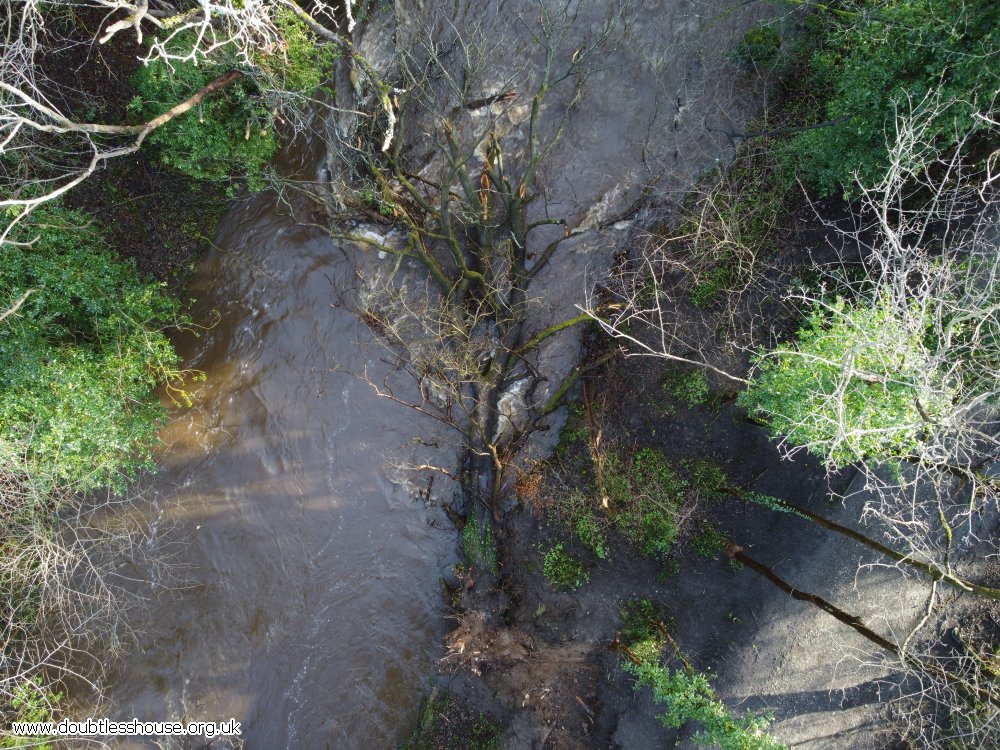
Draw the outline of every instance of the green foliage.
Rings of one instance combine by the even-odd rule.
[[[589,581],[589,573],[582,562],[565,551],[563,543],[557,543],[545,552],[543,558],[543,574],[552,586],[558,590],[565,591],[573,591]]]
[[[308,95],[319,89],[332,96],[333,90],[323,87],[331,76],[335,62],[340,56],[340,51],[331,43],[315,37],[303,21],[290,10],[283,10],[276,15],[274,21],[284,43],[282,50],[266,55],[257,55],[253,61],[263,71],[270,89],[283,94],[295,94]]]
[[[692,546],[695,552],[701,556],[710,559],[715,559],[720,551],[721,542],[724,540],[724,536],[719,532],[709,523],[704,523],[700,531],[692,540]]]
[[[671,559],[664,562],[664,564],[657,576],[657,579],[662,583],[667,584],[672,577],[677,576],[680,572],[680,564],[678,560],[674,559]]]
[[[925,345],[926,323],[920,331],[907,327],[887,304],[849,306],[840,298],[827,309],[815,308],[793,343],[779,346],[772,353],[756,357],[760,369],[749,388],[740,395],[738,403],[748,408],[753,416],[768,419],[770,432],[824,459],[830,466],[841,467],[865,458],[880,460],[906,457],[918,447],[924,427],[924,413],[932,416],[945,406],[923,393],[919,383],[926,370],[929,353]]]
[[[435,688],[422,704],[418,722],[411,735],[400,745],[399,750],[438,750],[435,735],[435,730],[438,723],[438,718],[446,709],[449,703],[447,694],[439,697]]]
[[[556,456],[563,460],[569,457],[575,447],[589,436],[589,429],[587,425],[582,404],[578,401],[574,401],[569,404],[567,418],[560,432],[559,440],[555,448]]]
[[[661,649],[664,641],[661,627],[668,629],[672,626],[673,619],[665,607],[654,603],[647,598],[628,600],[620,612],[621,622],[621,638],[625,644],[634,645],[649,641],[657,643],[657,650]]]
[[[157,386],[178,377],[178,358],[161,329],[177,320],[178,304],[165,295],[161,284],[141,282],[133,264],[115,259],[85,213],[50,207],[33,212],[31,222],[19,225],[11,239],[31,244],[0,246],[0,299],[14,300],[26,290],[34,290],[19,311],[0,327],[0,425],[8,454],[2,456],[7,470],[24,476],[37,485],[60,484],[84,491],[104,484],[119,487],[141,467],[149,466],[156,429],[165,415],[155,391]]]
[[[460,542],[466,561],[492,573],[497,574],[498,568],[496,545],[491,525],[488,521],[481,525],[474,513],[466,522],[460,534]]]
[[[692,304],[700,308],[709,308],[730,292],[742,290],[754,277],[762,261],[773,252],[773,233],[784,215],[786,199],[794,182],[793,174],[775,155],[767,139],[762,142],[754,141],[740,148],[732,165],[725,170],[713,170],[705,175],[696,191],[684,206],[685,219],[670,239],[677,244],[675,252],[683,258],[684,266],[691,274],[691,284],[688,295]]]
[[[749,491],[745,491],[740,494],[741,499],[751,502],[776,512],[781,512],[796,516],[808,520],[808,516],[791,507],[778,498],[766,494]]]
[[[687,462],[685,467],[691,478],[692,484],[700,496],[710,499],[718,499],[725,496],[730,486],[729,478],[721,467],[714,460],[704,457]]]
[[[10,722],[51,722],[56,721],[55,711],[63,697],[62,693],[53,693],[43,688],[38,680],[28,678],[14,689],[11,701],[11,711],[8,715]],[[31,748],[35,750],[52,750],[53,746],[48,740],[53,739],[39,736],[29,737],[20,737],[10,736],[5,733],[0,737],[0,749],[11,750],[19,748]]]
[[[809,61],[806,88],[814,92],[829,92],[824,111],[819,114],[819,120],[844,120],[833,125],[801,132],[790,142],[786,155],[801,175],[826,195],[845,189],[852,194],[855,172],[863,185],[875,185],[885,173],[888,162],[887,140],[892,140],[895,115],[931,95],[943,104],[933,119],[929,134],[940,151],[945,151],[978,126],[972,115],[977,108],[988,107],[1000,86],[1000,31],[994,3],[953,0],[856,0],[847,4],[850,12],[820,15],[826,28]]]
[[[147,141],[156,149],[157,159],[166,166],[195,179],[228,182],[235,177],[245,179],[253,192],[264,188],[263,171],[277,148],[270,108],[252,78],[242,77],[218,92],[204,99],[200,106],[170,121],[154,132]],[[139,95],[130,104],[130,109],[143,119],[151,119],[192,96],[216,78],[233,68],[236,61],[227,59],[223,48],[210,59],[168,63],[157,60],[139,69],[131,80]],[[185,41],[190,46],[194,39],[180,35],[173,51],[178,52]]]
[[[634,651],[641,660],[639,664],[625,663],[623,668],[637,678],[636,687],[646,686],[651,687],[654,701],[664,706],[666,710],[657,717],[667,728],[678,729],[691,721],[699,723],[702,729],[692,737],[693,743],[704,746],[716,746],[724,750],[788,750],[765,732],[770,720],[748,712],[741,717],[733,716],[715,693],[705,675],[690,669],[672,671],[667,667],[659,665],[655,659],[644,658]]]
[[[198,107],[170,121],[154,132],[148,140],[156,149],[158,159],[166,166],[194,178],[227,183],[234,178],[245,179],[251,191],[264,189],[264,170],[277,148],[275,110],[292,97],[307,95],[319,88],[328,77],[336,56],[335,48],[330,44],[317,42],[305,25],[289,11],[276,15],[275,22],[284,42],[282,49],[253,57],[249,68],[225,46],[197,59],[167,63],[159,59],[139,69],[131,81],[138,93],[128,105],[129,112],[146,121],[189,98],[219,76],[231,70],[241,70],[243,76],[204,99]],[[194,34],[180,34],[168,44],[170,53],[184,55],[194,46]]]
[[[469,738],[469,743],[466,747],[477,750],[501,750],[502,728],[499,723],[481,716],[473,725]]]
[[[550,517],[560,522],[567,530],[578,538],[598,559],[605,560],[608,556],[608,548],[606,534],[609,522],[605,514],[596,512],[596,502],[592,494],[574,490],[559,493],[547,507]]]
[[[781,54],[782,41],[779,33],[773,26],[762,23],[754,26],[746,31],[741,42],[730,56],[738,63],[748,66],[769,65],[777,61]]]
[[[676,472],[660,451],[643,449],[633,455],[628,462],[624,462],[615,454],[610,454],[605,458],[604,472],[605,488],[610,502],[613,522],[618,529],[642,554],[652,557],[665,557],[670,551],[677,535],[676,514],[684,499],[684,490],[687,484]]]
[[[686,371],[671,368],[661,381],[661,387],[670,395],[692,409],[707,404],[712,394],[712,390],[707,378],[701,369]]]
[[[477,720],[472,721],[460,712],[449,710],[451,702],[448,695],[438,695],[435,688],[423,703],[417,726],[405,742],[400,746],[399,750],[501,750],[502,726],[480,714]]]
[[[371,209],[379,213],[382,217],[391,219],[394,216],[395,208],[391,200],[387,200],[386,197],[373,186],[369,186],[360,190],[359,195],[362,202]]]
[[[737,280],[733,267],[728,265],[720,265],[711,269],[701,276],[701,280],[694,284],[688,294],[692,304],[700,308],[708,307],[718,300]]]
[[[608,554],[606,540],[603,527],[589,506],[583,506],[577,513],[573,525],[573,531],[583,544],[595,554],[601,560],[607,559]]]

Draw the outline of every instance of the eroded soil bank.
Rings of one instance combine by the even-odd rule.
[[[583,541],[571,508],[602,506],[593,460],[595,437],[606,454],[631,455],[646,448],[659,452],[675,467],[710,466],[722,472],[732,486],[775,497],[875,537],[880,530],[858,523],[866,488],[853,471],[830,475],[809,456],[790,460],[733,401],[732,384],[719,377],[706,378],[708,388],[681,387],[697,369],[657,359],[619,357],[582,379],[556,449],[525,460],[499,540],[499,576],[473,567],[460,567],[449,594],[457,626],[449,635],[437,682],[407,748],[613,748],[692,747],[697,723],[670,730],[655,718],[665,710],[621,668],[625,657],[610,647],[634,626],[637,605],[654,613],[692,666],[708,675],[715,690],[735,715],[748,711],[773,717],[769,731],[784,745],[812,750],[910,747],[893,727],[890,701],[905,681],[893,660],[844,624],[812,605],[793,599],[757,573],[727,559],[717,542],[728,538],[795,587],[820,596],[855,615],[875,631],[900,638],[924,620],[933,593],[929,579],[892,566],[864,546],[800,518],[722,494],[700,493],[695,482],[689,483],[677,541],[669,556],[650,559],[608,520],[602,551]],[[792,207],[770,270],[776,278],[803,272],[811,262],[822,261],[843,238],[833,229],[845,217],[845,206],[835,201],[810,205],[804,200]],[[930,630],[993,644],[1000,642],[1000,604],[945,587],[938,588]],[[1000,571],[988,557],[989,543],[966,539],[956,547],[955,569],[971,580],[995,582]],[[559,544],[586,567],[586,581],[573,591],[559,590],[546,566],[546,552]],[[586,342],[586,358],[597,361],[614,345],[596,331]],[[796,317],[771,320],[775,326],[794,327]]]

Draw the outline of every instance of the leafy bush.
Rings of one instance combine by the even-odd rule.
[[[628,600],[620,612],[621,622],[621,637],[626,644],[633,645],[648,641],[655,642],[658,651],[661,649],[664,641],[660,628],[672,628],[673,619],[665,607],[644,598]]]
[[[188,61],[173,61],[170,65],[159,59],[139,69],[131,81],[138,94],[129,106],[130,111],[146,120],[158,115],[193,95],[222,74],[234,69],[245,73],[242,77],[202,101],[199,107],[172,120],[154,132],[148,140],[156,148],[158,158],[165,166],[197,179],[227,182],[235,177],[245,179],[250,190],[258,191],[264,188],[264,169],[277,149],[275,110],[293,97],[308,94],[320,87],[332,68],[336,52],[330,44],[316,42],[305,26],[289,12],[277,15],[275,22],[285,43],[282,51],[254,57],[250,66],[230,55],[226,47],[219,48],[210,56]],[[169,45],[171,53],[183,55],[194,46],[194,35],[180,34]]]
[[[256,191],[264,189],[263,170],[277,149],[270,109],[253,79],[244,76],[204,100],[200,106],[172,120],[153,132],[148,141],[156,150],[158,160],[166,166],[195,179],[226,182],[236,177],[246,179],[249,189]],[[130,105],[130,110],[144,119],[149,119],[164,112],[193,95],[216,78],[234,67],[222,52],[213,60],[175,62],[170,67],[163,60],[157,60],[139,69],[131,81],[139,94]]]
[[[661,381],[662,388],[673,397],[692,409],[707,404],[712,393],[711,387],[706,376],[702,370],[684,371],[673,369]]]
[[[574,532],[583,544],[589,549],[600,559],[606,559],[608,554],[604,530],[591,508],[587,507],[579,510],[574,521],[573,528]]]
[[[875,185],[885,173],[888,162],[887,140],[891,142],[897,108],[907,112],[910,102],[918,103],[930,95],[941,101],[930,132],[940,153],[947,150],[978,126],[972,114],[979,108],[988,107],[1000,86],[1000,31],[994,3],[952,0],[854,0],[839,14],[823,14],[827,32],[810,59],[807,86],[813,92],[831,92],[820,118],[837,123],[801,132],[790,143],[786,153],[801,175],[825,194],[833,194],[843,187],[851,194],[855,172],[863,185]]]
[[[545,552],[543,558],[543,574],[553,587],[562,591],[573,591],[589,581],[589,573],[583,563],[565,551],[563,543],[557,543]]]
[[[635,453],[626,464],[616,454],[608,454],[605,463],[605,488],[609,499],[614,524],[641,553],[648,556],[666,556],[670,551],[677,535],[676,515],[684,499],[683,492],[687,484],[676,472],[660,451],[643,449]]]
[[[283,10],[275,16],[274,22],[281,35],[284,45],[281,51],[267,55],[259,55],[252,61],[259,67],[267,81],[267,90],[276,95],[308,95],[321,88],[332,96],[332,89],[324,89],[325,82],[330,78],[335,62],[341,52],[330,42],[317,38],[291,10]]]
[[[638,665],[627,661],[623,668],[637,678],[636,687],[647,686],[652,689],[654,701],[665,706],[666,711],[657,717],[667,727],[677,729],[694,720],[703,728],[692,737],[693,743],[704,746],[716,746],[725,750],[788,750],[765,732],[770,720],[748,712],[741,717],[734,717],[715,693],[705,675],[692,669],[672,670],[668,667],[660,666],[653,658],[643,658]]]
[[[107,484],[117,487],[149,463],[156,430],[164,415],[154,388],[178,375],[178,358],[161,329],[176,320],[178,305],[164,294],[161,284],[141,282],[133,264],[116,260],[85,213],[52,207],[36,211],[30,223],[17,226],[13,239],[27,244],[0,244],[0,299],[15,300],[26,290],[34,290],[17,313],[0,327],[0,418],[6,470],[27,475],[33,483],[67,485],[83,491]]]
[[[54,693],[42,687],[38,679],[27,679],[16,686],[11,700],[10,711],[5,718],[9,718],[9,722],[52,722],[56,720],[55,712],[58,705],[63,699],[62,693]],[[52,750],[53,746],[49,741],[53,738],[39,736],[23,737],[7,736],[5,732],[0,738],[0,749],[13,750],[20,748],[36,750]]]
[[[772,433],[826,460],[830,466],[840,467],[865,458],[886,459],[907,457],[920,443],[926,419],[945,406],[921,391],[920,383],[930,355],[924,340],[928,327],[918,330],[905,326],[887,304],[849,306],[841,298],[827,308],[816,307],[794,341],[757,358],[759,370],[749,388],[737,400],[752,413],[767,420]]]

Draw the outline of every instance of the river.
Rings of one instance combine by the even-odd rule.
[[[193,391],[194,407],[177,413],[163,432],[164,450],[152,488],[155,527],[162,538],[182,541],[167,590],[153,599],[137,650],[111,682],[120,717],[242,720],[246,745],[257,748],[387,746],[420,700],[420,678],[429,674],[445,627],[439,576],[456,555],[454,534],[432,527],[425,504],[386,479],[384,468],[410,439],[432,429],[411,410],[380,397],[352,373],[388,371],[380,359],[386,355],[351,311],[335,306],[335,286],[349,284],[352,266],[334,242],[275,215],[272,198],[260,197],[231,209],[218,231],[219,248],[202,261],[190,292],[199,300],[192,317],[201,322],[219,320],[198,336],[182,335],[177,342],[188,366],[204,371],[208,379]],[[140,742],[126,747],[158,747]]]

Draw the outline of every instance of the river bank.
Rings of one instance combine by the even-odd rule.
[[[852,470],[830,474],[813,458],[801,455],[792,460],[733,400],[731,382],[689,366],[621,353],[584,377],[572,396],[557,445],[524,460],[498,536],[498,575],[460,565],[448,593],[456,622],[432,692],[406,750],[463,749],[470,735],[483,737],[481,748],[584,748],[697,747],[695,722],[671,729],[657,719],[664,709],[622,669],[627,660],[615,644],[632,642],[638,630],[665,626],[677,654],[670,662],[702,672],[734,716],[748,712],[768,718],[768,732],[783,745],[811,750],[910,747],[894,722],[894,702],[914,692],[899,664],[826,612],[793,598],[758,573],[727,557],[723,543],[731,542],[797,588],[836,604],[880,632],[923,639],[952,628],[989,644],[1000,638],[1000,604],[953,589],[938,590],[929,580],[803,518],[740,499],[720,484],[775,498],[876,538],[879,526],[859,524],[857,515],[868,499],[864,479]],[[612,478],[608,457],[634,458],[645,450],[662,457],[681,482],[676,537],[669,555],[645,555],[601,502]],[[780,239],[764,273],[783,283],[834,257],[851,207],[839,200],[813,202],[805,195],[793,202],[774,236]],[[952,563],[968,580],[995,581],[999,572],[986,539],[964,543]],[[601,360],[617,346],[595,329],[588,337],[584,362]],[[548,564],[556,546],[576,562],[568,580]],[[794,330],[800,318],[791,313],[767,320],[776,329]],[[599,478],[597,455],[604,456],[604,476]],[[597,532],[580,519],[595,519]]]

